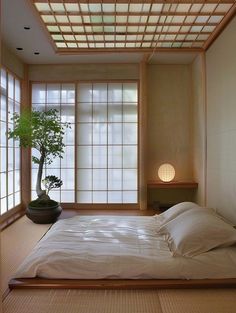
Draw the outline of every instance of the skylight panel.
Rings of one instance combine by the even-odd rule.
[[[114,48],[115,46],[115,44],[113,43],[105,43],[105,47],[108,48]]]
[[[127,16],[116,16],[116,22],[119,23],[126,23],[127,21]]]
[[[197,36],[198,35],[192,34],[188,34],[190,35],[187,35],[185,39],[188,40],[192,40],[192,41],[196,40]]]
[[[172,45],[173,48],[180,48],[182,46],[182,42],[174,42]]]
[[[89,11],[92,12],[102,12],[101,9],[102,8],[100,3],[97,3],[93,4],[91,3],[87,6],[89,6]]]
[[[180,31],[183,32],[189,32],[189,31],[191,27],[189,26],[182,26]]]
[[[64,39],[68,41],[74,41],[75,39],[76,38],[72,35],[64,35]]]
[[[153,40],[153,35],[145,35],[144,38],[144,40],[151,41]]]
[[[121,33],[127,32],[126,31],[126,26],[116,26],[116,32]]]
[[[88,15],[84,15],[83,18],[83,22],[86,23],[90,24],[91,22],[90,16]]]
[[[55,16],[58,23],[69,23],[69,21],[66,15],[57,15]]]
[[[95,43],[95,47],[98,48],[104,48],[105,46],[105,44],[103,43]]]
[[[162,11],[163,5],[163,4],[158,3],[156,4],[152,4],[151,11],[152,12],[156,12],[160,13]]]
[[[192,42],[183,42],[182,45],[182,47],[189,48],[192,46]]]
[[[146,47],[147,48],[151,46],[151,43],[149,42],[143,42],[142,45],[142,47]]]
[[[88,44],[86,43],[78,43],[78,47],[81,48],[88,48]]]
[[[226,4],[218,4],[217,8],[215,10],[216,13],[221,12],[228,12],[231,7],[232,7],[232,4],[228,4],[224,3]]]
[[[201,23],[205,24],[209,18],[211,16],[198,16],[195,21],[195,23]]]
[[[185,39],[185,35],[177,35],[176,40],[177,40],[181,41]]]
[[[172,20],[172,23],[183,23],[185,19],[185,16],[174,16]]]
[[[136,35],[127,35],[126,39],[129,41],[133,41],[136,40]]]
[[[67,12],[79,12],[79,5],[76,3],[66,3],[64,4]]]
[[[77,43],[67,43],[68,48],[77,48],[78,47]]]
[[[182,3],[184,4],[178,4],[176,11],[177,12],[188,12],[191,6],[191,4],[186,4]]]
[[[213,4],[209,3],[208,4],[204,4],[201,10],[201,12],[213,12],[215,9],[217,5],[217,3],[214,4],[213,2]]]
[[[171,47],[172,43],[173,42],[163,42],[161,46],[165,48],[167,48]]]
[[[127,12],[128,10],[128,4],[122,3],[116,3],[116,11],[119,12]]]
[[[76,40],[79,41],[86,41],[86,36],[84,35],[75,35]]]
[[[132,12],[141,12],[142,10],[143,4],[136,3],[132,4],[132,2],[129,7],[129,11]]]
[[[147,26],[146,28],[146,32],[155,32],[156,27],[154,26]]]
[[[170,26],[168,29],[169,32],[179,32],[180,28],[180,26]]]
[[[119,41],[125,41],[126,36],[124,35],[116,35],[116,40]],[[128,36],[127,35],[127,37],[128,37]],[[136,36],[135,37],[136,39]]]
[[[139,22],[142,23],[146,23],[148,18],[148,16],[141,16]]]
[[[45,23],[55,23],[56,21],[54,17],[55,16],[47,15],[41,15],[42,18]]]
[[[115,21],[115,17],[113,16],[103,16],[103,22],[109,24],[116,22]]]
[[[56,42],[56,46],[59,48],[66,48],[67,47],[65,43],[63,42]]]
[[[40,12],[47,11],[51,11],[51,9],[49,5],[50,4],[44,3],[35,3],[35,5],[38,11]]]
[[[214,31],[215,27],[216,26],[205,26],[202,31],[203,32],[210,32]]]
[[[52,35],[52,37],[55,41],[60,40],[64,40],[63,36],[61,35]]]
[[[135,43],[131,43],[127,42],[126,45],[127,48],[134,48],[135,47]],[[150,47],[150,44],[149,45]]]
[[[192,4],[191,9],[190,7],[190,12],[196,12],[194,13],[200,12],[201,8],[202,8],[203,4],[199,3],[197,4]]]
[[[201,40],[206,41],[209,37],[209,35],[205,34],[201,34],[198,36],[198,40]]]
[[[185,23],[193,23],[195,21],[196,17],[194,16],[187,16],[185,20]]]
[[[90,26],[85,26],[84,28],[86,32],[92,32],[92,27]]]
[[[111,26],[104,26],[104,32],[115,32],[115,27]]]
[[[64,32],[72,32],[72,28],[69,26],[60,26],[61,31]]]
[[[145,5],[144,3],[141,11],[144,12],[149,12],[151,5],[152,4],[145,3]]]
[[[81,12],[89,12],[88,4],[86,3],[80,3],[79,6],[80,4],[80,8]]]
[[[63,4],[59,3],[52,3],[50,4],[53,11],[56,12],[65,12],[65,9]]]
[[[211,16],[208,22],[211,23],[220,23],[223,17],[224,16]]]
[[[165,36],[165,40],[166,40],[170,41],[175,40],[176,35],[167,35]]]
[[[54,26],[48,25],[47,28],[49,32],[59,32],[60,30],[58,26]]]
[[[82,23],[82,19],[81,16],[76,15],[72,15],[68,17],[70,18],[69,19],[72,24],[75,23]]]
[[[84,27],[82,26],[72,26],[73,33],[74,32],[84,32]]]
[[[159,16],[149,16],[148,23],[158,23],[159,19]]]
[[[117,43],[114,45],[118,48],[124,48],[125,47],[125,43]]]
[[[204,26],[192,26],[190,32],[201,32],[201,31],[203,27]]]
[[[102,11],[105,12],[115,12],[115,4],[107,4],[103,3],[102,6]]]
[[[115,36],[113,35],[105,35],[105,40],[110,41],[114,41],[115,40]],[[117,39],[120,40],[125,40],[123,39]],[[124,37],[125,39],[125,36],[121,36]]]
[[[139,16],[129,16],[128,18],[128,22],[131,23],[138,23],[140,18]]]

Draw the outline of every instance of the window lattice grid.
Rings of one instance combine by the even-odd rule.
[[[138,161],[137,163],[138,147],[138,106],[137,83],[81,83],[78,85],[77,144],[77,203],[137,203]]]
[[[54,159],[52,163],[44,167],[43,177],[50,175],[54,175],[62,179],[63,183],[61,188],[50,191],[50,197],[56,201],[68,203],[75,202],[75,197],[74,193],[75,185],[75,156],[74,158],[75,150],[75,109],[75,84],[65,83],[56,84],[52,83],[34,83],[32,86],[32,109],[39,110],[57,109],[60,115],[61,122],[68,122],[71,124],[71,128],[66,129],[63,141],[65,145],[63,157],[62,159],[58,158]],[[36,164],[32,163],[31,176],[32,199],[37,197],[35,189],[36,184],[37,166]],[[38,152],[36,149],[32,149],[32,155],[38,156]]]
[[[54,1],[32,0],[43,22],[47,28],[58,50],[73,50],[100,49],[104,50],[109,49],[129,49],[133,50],[138,49],[169,48],[202,48],[210,36],[220,24],[235,4],[235,1],[201,1],[197,2],[189,1],[136,1],[113,1],[101,3],[97,1]]]
[[[20,161],[20,152],[19,141],[8,139],[7,132],[8,129],[13,129],[14,127],[12,120],[13,114],[15,112],[20,113],[21,93],[20,81],[13,75],[1,67],[0,98],[1,96],[0,109],[0,122],[1,126],[0,147],[0,213],[1,215],[20,204],[21,202]]]

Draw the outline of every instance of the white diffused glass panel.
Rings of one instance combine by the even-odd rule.
[[[107,102],[107,84],[93,84],[93,102]]]
[[[14,149],[12,148],[8,148],[8,170],[11,171],[14,169]]]
[[[88,191],[80,191],[78,192],[77,193],[77,202],[80,203],[92,203],[92,192]]]
[[[0,70],[1,74],[1,86],[3,90],[5,90],[7,85],[6,71],[3,69]]]
[[[123,125],[123,143],[126,144],[137,144],[137,124],[135,123],[126,123],[124,124]]]
[[[71,203],[75,202],[75,198],[74,191],[61,191],[61,200],[59,201],[66,203]]]
[[[74,168],[74,146],[68,146],[64,147],[64,153],[62,155],[63,158],[61,160],[61,167],[64,168]]]
[[[14,206],[14,197],[15,196],[11,195],[9,196],[8,197],[8,210],[12,209]]]
[[[122,168],[122,146],[108,146],[108,168]]]
[[[1,194],[1,198],[6,197],[6,193],[7,187],[6,189],[7,183],[6,177],[7,179],[6,173],[1,173],[0,175],[1,179],[0,177],[1,186],[0,187],[1,191],[0,196]]]
[[[123,107],[121,103],[111,103],[110,105],[109,103],[108,110],[108,121],[111,122],[121,122],[122,120]]]
[[[94,123],[93,126],[93,144],[97,145],[100,144],[106,144],[107,142],[107,124],[103,123]]]
[[[31,169],[31,187],[33,190],[36,189],[36,185],[37,177],[38,170],[36,169]]]
[[[70,128],[66,128],[64,131],[65,133],[63,139],[63,143],[67,145],[74,145],[75,140],[74,135],[75,130],[75,126],[76,125],[72,124],[71,123]]]
[[[20,172],[21,171],[17,170],[13,173],[15,173],[14,188],[15,189],[14,191],[16,192],[20,190],[21,189],[20,186]]]
[[[8,194],[12,194],[14,191],[14,187],[13,189],[14,185],[14,173],[15,172],[12,171],[8,172]]]
[[[120,191],[109,191],[108,194],[108,203],[122,203],[122,192]]]
[[[93,164],[93,168],[106,168],[107,166],[107,146],[93,146]]]
[[[122,123],[110,123],[108,126],[108,144],[122,144]]]
[[[107,104],[105,103],[97,103],[99,104],[94,104],[93,107],[93,121],[96,122],[106,122],[107,120]]]
[[[52,104],[56,103],[59,104],[60,102],[60,85],[58,84],[48,84],[47,87],[47,103],[51,103]]]
[[[1,198],[1,214],[3,214],[7,212],[7,198],[3,198],[2,200]]]
[[[82,124],[78,124],[77,131],[77,136],[78,142],[81,146],[82,145],[86,144],[91,145],[92,141],[92,124],[90,123],[86,123]]]
[[[93,190],[106,190],[107,188],[107,170],[105,169],[93,169]]]
[[[108,101],[111,102],[122,102],[122,84],[108,84]]]
[[[14,99],[14,77],[12,75],[8,75],[8,98]]]
[[[50,168],[48,169],[53,168],[60,168],[61,164],[61,159],[59,157],[55,157],[57,158],[54,158],[52,163],[51,164],[47,164],[47,168]],[[37,163],[36,166],[37,167],[38,167]]]
[[[6,145],[6,130],[7,132],[6,123],[4,122],[0,122],[1,134],[0,142],[0,146],[5,147]]]
[[[78,170],[77,171],[77,184],[78,190],[92,190],[92,170],[90,169],[80,169]]]
[[[98,191],[94,191],[93,194],[93,203],[107,203],[107,194],[106,192]]]
[[[123,172],[123,190],[137,190],[137,170],[135,169],[124,169]]]
[[[20,84],[19,80],[15,79],[15,98],[14,96],[15,100],[15,101],[20,102],[20,98],[21,94],[20,93]]]
[[[135,83],[127,83],[123,84],[123,102],[137,102],[138,98],[137,91],[137,84]]]
[[[62,84],[61,91],[61,102],[64,103],[74,103],[75,101],[75,88],[74,84]]]
[[[126,168],[137,168],[137,146],[123,146],[123,167]]]
[[[7,161],[6,156],[6,148],[1,148],[0,151],[0,161],[1,159],[0,166],[0,172],[6,172],[6,169],[7,165],[6,167],[7,162],[5,161]]]
[[[77,151],[77,164],[78,168],[92,168],[92,146],[78,146]]]
[[[137,122],[137,105],[133,103],[126,103],[123,108],[123,121],[126,122]]]
[[[21,196],[20,192],[16,192],[14,196],[14,200],[15,206],[19,205],[21,202]]]
[[[15,148],[15,153],[14,151],[15,156],[14,160],[15,164],[15,169],[20,169],[20,148]]]
[[[62,184],[61,189],[66,190],[73,190],[74,188],[74,169],[61,169],[61,177],[60,177],[63,182],[63,186]]]
[[[124,191],[123,194],[123,203],[137,203],[138,201],[137,196],[137,192],[135,191]]]
[[[0,120],[5,121],[6,121],[6,97],[2,95],[1,97],[1,101],[0,116]]]
[[[79,84],[78,87],[78,101],[81,102],[92,102],[92,84]]]
[[[109,169],[108,172],[108,190],[122,190],[122,169]]]
[[[92,120],[92,104],[90,103],[84,103],[82,102],[78,104],[78,122],[91,122]]]
[[[53,190],[51,191],[50,192],[50,198],[54,200],[54,201],[61,202],[60,195],[60,191],[57,191]]]

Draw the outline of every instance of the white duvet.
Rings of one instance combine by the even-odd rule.
[[[25,260],[13,277],[18,278],[29,278],[38,277],[54,279],[189,279],[220,278],[236,278],[236,247],[216,249],[193,258],[173,257],[163,237],[156,235],[159,227],[158,216],[149,217],[125,216],[77,216],[72,218],[58,221],[38,243],[31,253]]]

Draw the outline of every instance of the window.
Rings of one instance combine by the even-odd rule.
[[[137,203],[137,177],[138,173],[137,166],[137,147],[138,139],[137,108],[138,100],[136,83],[96,83],[92,84],[82,83],[78,85],[77,138],[77,203]]]
[[[0,147],[0,202],[0,210],[1,215],[20,204],[21,202],[20,166],[20,151],[19,142],[12,139],[9,140],[7,136],[7,130],[14,127],[13,123],[11,119],[14,112],[20,112],[21,93],[20,82],[18,79],[4,69],[1,69],[0,95],[1,99],[0,106],[0,122],[1,126]]]
[[[53,108],[58,110],[61,118],[61,122],[71,122],[71,128],[66,130],[64,137],[64,143],[65,145],[63,157],[62,159],[58,158],[54,160],[52,164],[45,166],[44,171],[44,177],[48,175],[54,175],[62,179],[63,184],[60,190],[57,189],[50,191],[50,197],[56,201],[69,203],[70,202],[75,202],[75,177],[74,173],[75,163],[74,151],[75,143],[74,129],[75,117],[75,84],[32,84],[32,108],[38,110],[45,110]],[[35,190],[38,164],[32,164],[32,180],[31,184],[32,188],[32,199],[38,198],[37,197]],[[36,156],[38,151],[32,148],[32,154]]]
[[[63,179],[63,185],[60,190],[51,191],[50,196],[54,199],[61,202],[76,202],[80,204],[97,203],[118,204],[129,203],[136,204],[138,200],[138,96],[137,83],[131,82],[122,83],[79,83],[75,92],[76,84],[68,84],[36,83],[32,85],[32,109],[45,110],[55,107],[60,113],[62,122],[67,121],[71,123],[71,129],[67,130],[65,138],[65,153],[62,159],[55,159],[51,165],[44,168],[45,175],[55,175]],[[36,197],[35,189],[37,169],[37,165],[32,165],[32,198]],[[38,152],[32,151],[34,155]]]

